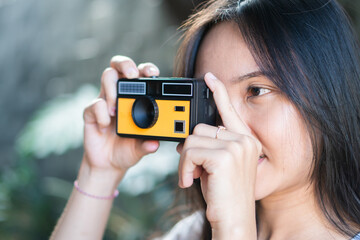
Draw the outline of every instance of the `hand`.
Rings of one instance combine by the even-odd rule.
[[[159,70],[153,63],[145,63],[141,64],[137,67],[132,59],[122,56],[116,56],[111,59],[110,66],[103,73],[101,79],[101,88],[99,97],[89,106],[84,110],[84,120],[85,124],[84,133],[84,161],[89,165],[91,169],[116,171],[122,174],[129,168],[135,164],[145,155],[157,151],[160,142],[152,140],[145,141],[140,139],[122,138],[117,135],[115,128],[116,121],[115,117],[116,99],[116,83],[119,78],[131,78],[155,76],[159,76]]]
[[[260,142],[252,135],[250,130],[241,119],[234,109],[231,103],[225,87],[222,83],[211,74],[205,74],[205,81],[213,93],[214,99],[226,130],[221,130],[216,138],[217,127],[201,124],[196,126],[192,135],[187,138],[183,146],[179,144],[178,149],[181,155],[179,166],[179,186],[183,188],[189,188],[193,183],[193,179],[200,178],[202,193],[207,204],[206,215],[213,229],[213,233],[222,238],[228,234],[234,239],[234,234],[238,234],[244,236],[256,235],[254,190],[258,160],[262,150]]]

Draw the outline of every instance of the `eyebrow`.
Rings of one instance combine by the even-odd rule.
[[[252,78],[262,76],[264,76],[264,73],[260,71],[253,71],[255,72],[251,72],[244,75],[242,75],[233,81],[237,82],[246,80]]]

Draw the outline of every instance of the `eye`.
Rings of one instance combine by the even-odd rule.
[[[247,91],[248,92],[250,96],[247,97],[253,97],[260,96],[262,95],[270,92],[270,90],[265,88],[250,86]]]

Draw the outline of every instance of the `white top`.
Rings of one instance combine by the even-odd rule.
[[[359,233],[355,236],[353,236],[355,237],[350,240],[360,240],[360,233]]]
[[[201,238],[202,231],[202,227],[204,222],[204,213],[200,211],[197,211],[181,220],[166,234],[160,238],[156,238],[153,240],[197,240]]]
[[[177,223],[174,226],[168,233],[161,237],[153,239],[156,240],[197,240],[201,238],[202,230],[205,214],[201,211],[197,211],[181,220]],[[360,231],[357,235],[350,239],[351,240],[360,240]]]

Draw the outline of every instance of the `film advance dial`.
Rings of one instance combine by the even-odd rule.
[[[139,128],[146,129],[151,127],[157,122],[159,113],[158,106],[154,99],[150,97],[146,96],[144,96],[136,99],[132,107],[132,117],[134,122]]]

